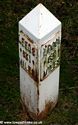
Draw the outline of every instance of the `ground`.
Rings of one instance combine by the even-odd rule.
[[[22,107],[20,102],[20,98],[19,77],[19,70],[18,43],[18,21],[23,17],[39,3],[41,2],[62,22],[62,36],[61,57],[61,62],[60,81],[60,87],[58,103],[54,109],[49,113],[47,119],[43,120],[43,124],[48,125],[50,125],[50,123],[56,123],[64,125],[78,125],[78,4],[77,0],[55,0],[57,1],[51,0],[4,0],[0,0],[0,121],[9,121],[28,120],[32,120],[28,115],[22,111]]]

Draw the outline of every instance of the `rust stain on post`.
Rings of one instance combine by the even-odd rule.
[[[60,60],[60,55],[61,35],[61,22],[55,17],[41,4],[39,4],[35,9],[28,14],[23,19],[19,21],[19,45],[20,73],[20,86],[21,92],[22,104],[24,112],[26,111],[33,119],[38,120],[43,119],[47,117],[48,112],[52,110],[56,104],[56,101],[53,101],[57,99],[59,86],[59,80]],[[50,100],[50,101],[47,100],[51,99]]]
[[[47,118],[49,111],[50,113],[55,106],[57,102],[56,100],[56,102],[52,102],[50,101],[46,103],[45,104],[45,109],[39,113],[39,108],[37,108],[37,114],[30,111],[29,110],[25,104],[23,99],[22,101],[21,99],[21,103],[23,108],[23,112],[27,112],[28,116],[34,120],[42,120],[46,118]]]
[[[39,114],[38,114],[37,118],[38,116],[38,120],[41,120],[47,118],[48,113],[54,108],[57,102],[52,102],[50,101],[45,104],[45,109]]]

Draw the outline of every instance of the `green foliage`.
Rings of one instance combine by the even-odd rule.
[[[61,58],[61,65],[60,86],[60,90],[58,103],[55,109],[49,113],[48,118],[44,120],[43,124],[47,124],[48,125],[51,123],[60,123],[63,125],[75,125],[78,121],[78,105],[77,107],[78,101],[78,51],[78,2],[75,0],[55,0],[57,1],[51,0],[4,0],[0,1],[0,51],[0,120],[12,121],[15,120],[21,120],[20,113],[21,113],[20,100],[19,79],[19,75],[18,46],[18,21],[24,16],[31,10],[39,3],[41,2],[62,22],[62,37]],[[72,89],[69,88],[73,86],[73,87],[76,87]],[[27,119],[22,119],[25,120]]]

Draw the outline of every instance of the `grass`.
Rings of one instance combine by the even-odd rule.
[[[22,113],[22,109],[20,103],[20,99],[19,78],[19,68],[18,59],[19,61],[18,54],[18,21],[37,5],[40,2],[44,4],[62,23],[62,39],[61,66],[60,83],[60,87],[59,98],[58,103],[55,109],[49,113],[48,117],[43,122],[43,124],[47,124],[48,125],[51,123],[56,123],[64,125],[77,125],[78,123],[78,105],[77,107],[78,101],[78,2],[75,0],[55,0],[57,1],[52,0],[48,1],[48,0],[10,0],[4,1],[6,0],[0,1],[0,121],[11,121],[15,120],[16,121],[20,120],[31,119],[30,118]],[[68,89],[71,87],[75,87],[76,88]]]

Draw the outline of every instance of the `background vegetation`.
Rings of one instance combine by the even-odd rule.
[[[0,121],[11,121],[16,120],[14,121],[23,120],[31,120],[29,116],[25,113],[22,110],[22,108],[20,103],[20,99],[19,78],[19,72],[18,43],[18,21],[23,17],[39,3],[41,2],[62,22],[62,37],[61,58],[61,64],[60,87],[59,98],[58,103],[55,109],[49,113],[47,118],[42,122],[45,124],[50,125],[50,123],[59,123],[63,125],[78,125],[78,1],[74,0],[23,0],[0,0]]]

